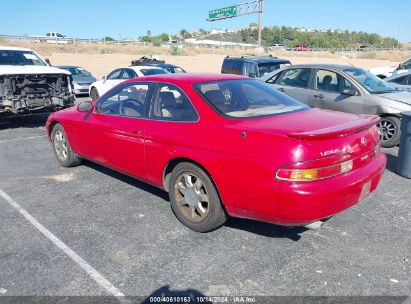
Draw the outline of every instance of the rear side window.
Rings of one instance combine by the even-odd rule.
[[[285,95],[257,80],[226,80],[207,83],[200,83],[195,86],[198,93],[219,113],[232,118],[243,118],[264,116],[275,115],[309,109],[307,106]]]
[[[282,73],[281,77],[277,78],[276,84],[287,86],[299,87],[303,88],[307,88],[309,84],[309,82],[311,71],[310,69],[303,68],[299,68],[297,69],[289,69]]]
[[[345,89],[351,88],[352,84],[342,76],[339,74],[331,71],[325,70],[318,70],[316,76],[316,89],[318,90],[336,93],[340,93],[341,92]]]
[[[161,84],[156,91],[153,104],[150,110],[150,118],[162,120],[177,121],[198,121],[198,116],[194,108],[188,98],[180,89],[173,85],[167,84]]]
[[[223,63],[222,73],[231,74],[242,75],[242,71],[244,62],[240,60],[225,60]]]

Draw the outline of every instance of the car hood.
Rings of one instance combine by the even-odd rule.
[[[31,74],[62,74],[71,75],[70,72],[55,67],[47,66],[42,66],[28,65],[24,66],[16,65],[0,65],[0,75],[10,75]]]
[[[401,102],[406,104],[411,105],[411,94],[410,92],[402,91],[397,91],[390,93],[376,94],[376,96],[394,101]]]
[[[75,75],[74,77],[73,75],[73,80],[78,83],[90,83],[90,84],[95,82],[96,80],[96,78],[92,76],[81,76]]]

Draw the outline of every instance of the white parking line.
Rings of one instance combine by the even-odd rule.
[[[0,140],[0,144],[2,143],[14,141],[24,140],[31,139],[42,138],[47,136],[44,135],[39,136],[25,137],[20,138],[10,139],[4,140]]]
[[[52,242],[59,248],[76,263],[92,278],[103,288],[109,293],[114,296],[119,297],[124,297],[124,294],[105,278],[96,270],[82,258],[71,249],[56,236],[41,224],[31,215],[15,201],[5,192],[0,188],[0,196],[5,200],[25,218],[37,229],[47,238]]]

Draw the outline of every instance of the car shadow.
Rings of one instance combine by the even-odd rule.
[[[273,238],[287,238],[293,241],[297,241],[302,237],[299,235],[308,229],[301,227],[286,227],[254,220],[230,217],[224,225],[224,226],[235,229],[246,231],[263,236]],[[145,191],[162,199],[166,202],[169,202],[169,196],[167,192],[151,185],[119,172],[90,161],[85,160],[82,165],[97,171]]]
[[[33,128],[44,127],[48,118],[51,113],[40,113],[42,114],[37,114],[22,116],[12,117],[8,117],[0,118],[0,130],[6,129],[23,128]]]
[[[89,161],[85,160],[82,165],[87,167],[105,174],[111,177],[121,181],[157,196],[168,202],[169,202],[169,197],[167,192],[163,190],[144,182],[124,174],[96,163]]]
[[[289,239],[293,241],[298,241],[301,237],[302,233],[308,230],[307,228],[299,226],[297,227],[291,227],[281,226],[273,224],[249,219],[237,218],[229,218],[225,225],[225,226],[230,228],[237,229],[260,235],[261,236],[272,238],[285,238]]]

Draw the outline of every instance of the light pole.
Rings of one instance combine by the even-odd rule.
[[[262,20],[263,4],[263,0],[258,0],[258,47],[261,47],[261,43],[262,25]]]

